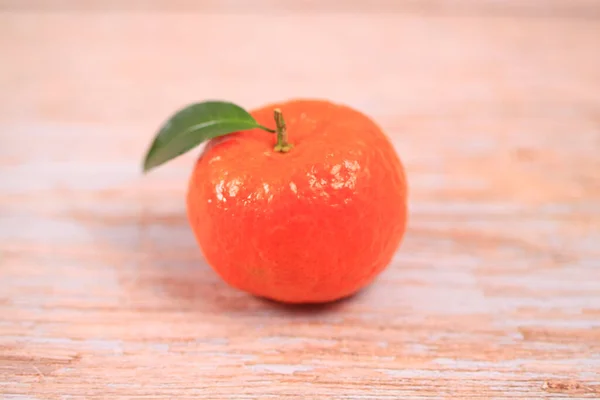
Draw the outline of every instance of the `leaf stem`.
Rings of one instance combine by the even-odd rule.
[[[276,130],[266,127],[262,125],[258,125],[259,128],[264,130],[270,133],[276,133]]]
[[[274,151],[279,152],[286,153],[290,151],[293,146],[287,140],[287,128],[281,110],[278,108],[274,110],[274,117],[276,125],[277,138],[277,142],[274,148]]]

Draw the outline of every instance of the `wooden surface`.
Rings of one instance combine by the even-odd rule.
[[[440,399],[445,398],[504,399],[599,398],[600,386],[600,3],[591,1],[379,2],[359,14],[357,2],[241,2],[131,2],[126,10],[113,1],[103,10],[101,2],[0,1],[0,392],[2,399],[186,399]],[[371,286],[352,299],[322,307],[285,307],[256,299],[225,286],[203,261],[185,219],[184,194],[195,151],[143,178],[139,162],[157,126],[176,108],[191,101],[222,97],[250,108],[272,101],[307,96],[344,102],[371,114],[389,133],[408,170],[411,193],[409,230],[392,266]]]

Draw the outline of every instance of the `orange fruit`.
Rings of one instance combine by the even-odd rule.
[[[257,296],[287,303],[317,303],[333,301],[352,295],[373,281],[390,263],[404,236],[407,218],[407,185],[404,168],[390,141],[374,121],[351,107],[320,100],[293,100],[260,108],[249,112],[261,124],[272,127],[274,109],[279,108],[286,122],[289,141],[293,146],[288,152],[274,152],[275,135],[260,129],[246,130],[211,139],[196,162],[189,181],[187,196],[188,219],[199,246],[207,262],[225,282],[234,287]]]

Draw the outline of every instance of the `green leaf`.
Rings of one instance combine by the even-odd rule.
[[[232,103],[219,101],[208,101],[192,104],[178,111],[169,118],[159,130],[146,154],[143,165],[144,173],[183,154],[200,144],[210,139],[239,131],[260,128],[270,132],[275,132],[261,125],[245,110],[239,106]]]

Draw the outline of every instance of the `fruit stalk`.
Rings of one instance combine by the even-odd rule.
[[[293,146],[287,141],[287,128],[281,110],[278,108],[274,110],[274,117],[276,125],[277,141],[273,151],[279,152],[286,153],[290,151]]]

